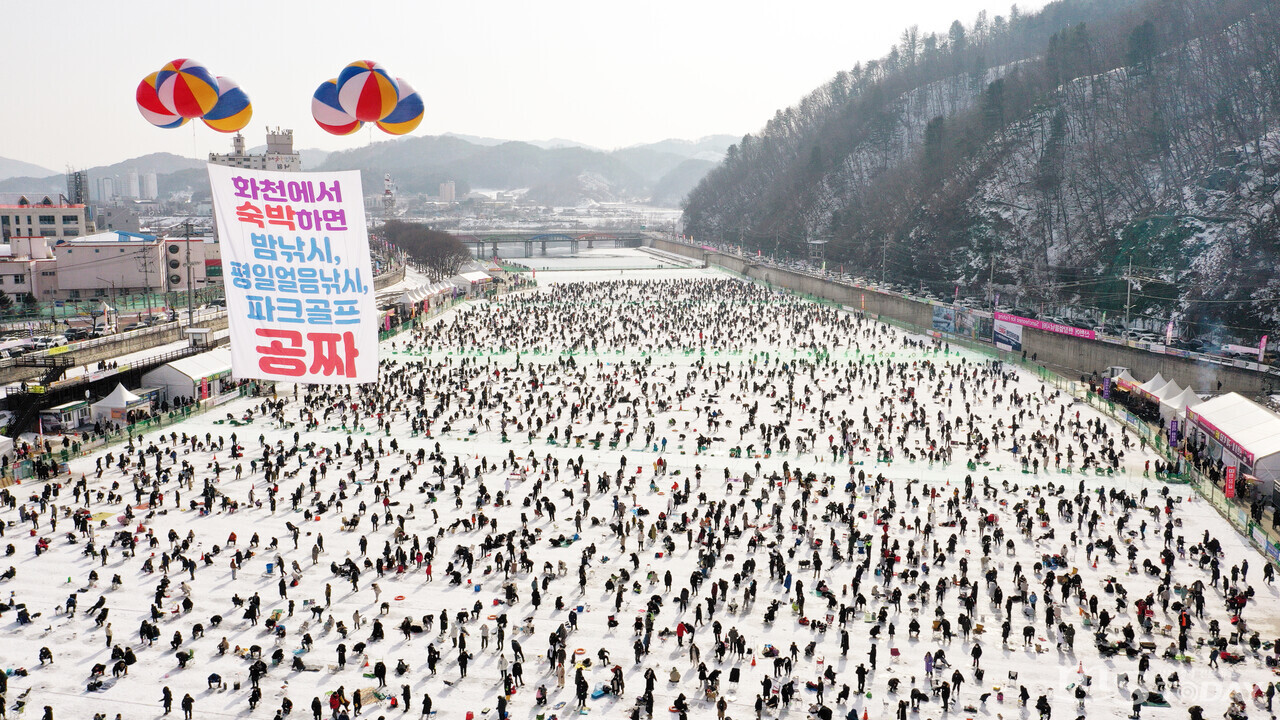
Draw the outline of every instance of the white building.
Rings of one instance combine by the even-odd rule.
[[[165,286],[162,242],[155,236],[116,231],[96,234],[59,243],[53,247],[53,255],[56,261],[57,285],[60,294],[71,298],[108,297],[131,293],[164,291]]]
[[[7,244],[13,237],[39,237],[57,239],[86,235],[93,230],[86,205],[69,203],[63,195],[52,196],[42,194],[0,193],[0,241]]]
[[[137,199],[141,197],[139,173],[135,170],[131,170],[126,174],[125,181],[125,186],[121,194],[125,197]]]
[[[445,203],[452,203],[456,201],[456,190],[454,181],[447,181],[439,184],[439,192],[440,202]]]
[[[141,185],[139,198],[145,200],[154,200],[158,199],[158,185],[157,174],[154,172],[149,172],[141,175]]]
[[[301,155],[293,150],[293,131],[277,129],[273,131],[267,130],[266,152],[262,154],[249,154],[246,150],[243,134],[237,133],[233,138],[233,151],[228,154],[210,153],[208,162],[228,166],[259,170],[296,172],[302,169]]]

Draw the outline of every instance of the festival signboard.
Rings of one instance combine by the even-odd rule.
[[[1013,352],[1021,352],[1022,346],[1023,327],[1018,324],[1006,321],[1001,319],[1002,313],[997,313],[993,325],[993,340],[997,348]]]
[[[1067,335],[1073,337],[1092,340],[1097,337],[1093,330],[1028,318],[1001,312],[995,312],[994,317],[997,322],[1002,321],[1008,325],[1016,325],[1052,333]]]
[[[258,171],[210,164],[208,168],[224,266],[228,269],[225,287],[231,338],[232,368],[234,377],[322,384],[346,384],[376,381],[378,326],[362,190],[359,171],[312,173]]]
[[[1227,466],[1224,470],[1224,493],[1227,498],[1234,498],[1236,494],[1237,466]]]
[[[954,333],[956,322],[956,309],[951,306],[934,304],[932,308],[932,328],[939,332]]]

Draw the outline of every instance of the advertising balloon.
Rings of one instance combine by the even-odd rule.
[[[214,107],[205,114],[202,119],[207,126],[216,131],[226,133],[238,132],[247,126],[252,116],[252,106],[247,95],[234,80],[227,77],[218,77],[219,98]]]
[[[157,73],[153,72],[141,81],[136,90],[135,97],[138,109],[144,118],[150,123],[160,128],[169,129],[179,127],[187,122],[187,119],[169,111],[160,101],[157,93],[155,84]]]
[[[363,123],[345,112],[338,101],[338,79],[331,79],[321,84],[314,94],[312,101],[312,115],[319,126],[327,132],[336,135],[348,135],[357,131],[362,127]]]
[[[401,98],[391,113],[377,123],[379,128],[392,135],[403,135],[411,132],[418,127],[424,117],[424,103],[420,95],[402,78],[397,78]]]
[[[338,97],[341,108],[349,115],[363,122],[376,122],[386,117],[394,110],[399,99],[399,91],[395,81],[386,70],[373,61],[358,61],[350,64],[341,71],[337,80]]]
[[[167,64],[157,73],[156,82],[157,94],[163,106],[171,112],[187,119],[200,117],[211,110],[218,101],[219,91],[217,82],[213,75],[200,63],[187,59],[178,59]]]

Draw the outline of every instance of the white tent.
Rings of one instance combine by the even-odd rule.
[[[0,457],[9,456],[11,460],[13,456],[14,440],[11,438],[4,436],[0,436]]]
[[[1210,457],[1221,460],[1225,467],[1236,466],[1241,473],[1251,474],[1266,484],[1265,492],[1270,492],[1273,483],[1280,482],[1280,416],[1236,393],[1230,393],[1185,409],[1188,437],[1197,445],[1204,443],[1208,448]]]
[[[1163,400],[1174,397],[1180,394],[1183,390],[1172,380],[1158,390],[1154,391],[1152,394],[1158,399]]]
[[[205,399],[221,394],[223,381],[231,382],[231,359],[230,350],[226,348],[219,348],[210,351],[178,359],[150,371],[143,376],[143,381],[147,387],[166,387],[166,397],[171,402],[178,397]]]
[[[1162,377],[1161,373],[1157,373],[1153,378],[1138,387],[1150,394],[1154,394],[1155,391],[1166,385],[1168,381]]]
[[[1200,405],[1204,401],[1188,387],[1179,394],[1175,396],[1163,399],[1160,404],[1160,414],[1166,427],[1170,420],[1183,417],[1185,408]]]
[[[139,409],[148,409],[150,402],[124,388],[123,384],[119,384],[108,396],[92,404],[92,416],[93,420],[106,419],[119,419],[130,410]]]

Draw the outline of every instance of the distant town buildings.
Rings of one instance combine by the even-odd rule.
[[[455,182],[451,180],[439,184],[439,201],[443,203],[451,203],[456,202],[456,193]]]
[[[75,204],[87,205],[90,201],[89,182],[87,171],[69,171],[66,176],[67,186],[67,193],[66,197],[70,203]]]
[[[159,196],[157,174],[154,172],[149,172],[141,175],[140,195],[138,197],[143,200],[157,200]]]

